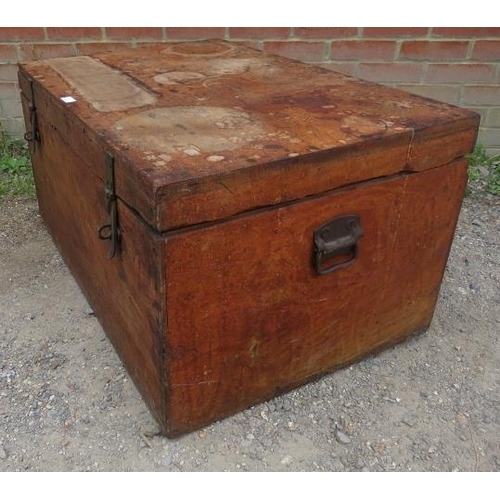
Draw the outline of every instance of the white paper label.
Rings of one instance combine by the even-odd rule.
[[[70,96],[64,96],[66,97],[61,97],[61,100],[66,103],[69,103],[76,102],[76,99]]]

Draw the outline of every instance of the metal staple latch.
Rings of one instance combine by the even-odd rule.
[[[107,209],[109,216],[109,223],[101,226],[98,231],[98,235],[100,240],[110,240],[110,245],[108,253],[108,258],[113,258],[117,252],[120,236],[120,231],[118,227],[117,206],[117,198],[115,190],[114,159],[113,155],[109,151],[106,155],[105,193],[107,201]]]
[[[24,135],[24,139],[30,143],[30,152],[32,153],[35,151],[36,143],[40,141],[40,137],[37,118],[36,109],[34,98],[34,89],[33,80],[29,79],[30,87],[30,103],[29,107],[30,125],[30,129]]]

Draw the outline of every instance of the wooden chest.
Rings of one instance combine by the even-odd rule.
[[[474,146],[479,121],[476,113],[226,42],[213,41],[164,44],[86,57],[61,58],[20,65],[19,78],[41,214],[51,235],[165,435],[174,436],[208,424],[348,364],[427,328],[432,318],[465,187],[467,163],[464,157]]]

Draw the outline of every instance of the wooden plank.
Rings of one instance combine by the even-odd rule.
[[[401,340],[416,331],[427,328],[431,320],[454,231],[466,180],[466,161],[461,161],[425,172],[364,184],[314,199],[252,214],[194,231],[180,231],[166,240],[168,333],[165,339],[167,382],[169,387],[167,432],[174,436],[236,412]],[[358,214],[365,234],[359,243],[359,258],[353,265],[327,276],[318,276],[311,265],[312,239],[315,229],[331,218],[347,214]]]
[[[94,159],[102,149],[109,149],[116,157],[117,194],[159,232],[232,216],[254,208],[298,199],[356,182],[409,170],[419,171],[443,165],[472,151],[478,127],[478,114],[456,107],[265,53],[233,43],[212,40],[204,42],[168,43],[80,58],[64,58],[26,63],[21,66],[20,86],[25,95],[29,95],[27,79],[34,78],[37,104],[67,142],[73,144],[95,175],[102,176]],[[89,87],[88,70],[113,74],[103,102]],[[77,102],[63,104],[60,97],[71,94]],[[124,98],[124,86],[132,91],[129,106]],[[83,61],[88,71],[81,72],[77,61]]]
[[[38,145],[32,158],[40,212],[47,228],[70,270],[89,302],[126,368],[155,417],[161,422],[165,421],[162,349],[159,339],[164,327],[164,302],[160,299],[163,293],[163,246],[160,239],[127,207],[120,202],[117,210],[122,237],[121,252],[113,260],[107,259],[108,243],[98,239],[98,228],[108,221],[103,181],[91,172],[80,158],[62,138],[57,130],[45,120],[44,114],[38,113],[38,121],[43,141],[43,146]],[[104,172],[105,157],[103,153],[99,162]],[[23,97],[23,105],[27,113],[27,102]]]

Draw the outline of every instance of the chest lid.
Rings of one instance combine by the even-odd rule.
[[[105,180],[105,154],[111,154],[114,158],[116,195],[140,214],[149,225],[160,231],[221,219],[252,209],[298,199],[357,182],[407,171],[419,171],[443,165],[470,152],[476,140],[479,116],[470,111],[255,50],[241,45],[220,40],[198,42],[167,43],[97,55],[53,59],[23,64],[20,68],[20,85],[26,100],[33,91],[38,113],[53,125],[94,173]]]

